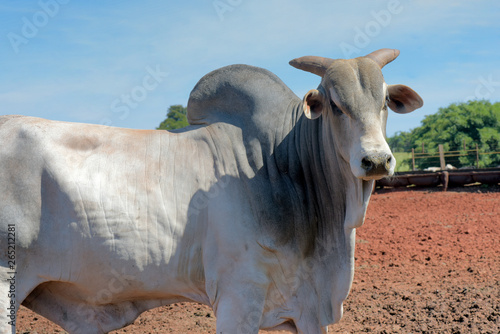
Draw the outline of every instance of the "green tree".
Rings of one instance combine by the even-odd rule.
[[[157,130],[172,130],[182,128],[188,126],[189,124],[187,120],[187,108],[180,105],[173,105],[168,108],[167,118],[162,122],[161,122],[159,127],[157,127]]]
[[[421,152],[422,143],[424,145],[426,153],[433,153],[438,152],[438,145],[442,143],[445,151],[455,151],[463,156],[451,157],[448,162],[457,167],[475,165],[476,156],[474,152],[466,152],[475,149],[477,143],[481,152],[500,152],[500,103],[492,103],[484,101],[470,101],[466,103],[452,104],[445,108],[440,108],[437,113],[424,117],[422,125],[408,132],[400,132],[387,140],[394,152],[410,151],[413,147],[417,152]],[[495,153],[490,155],[481,155],[479,167],[495,166],[500,164],[500,155]],[[439,158],[430,158],[426,159],[418,159],[417,164],[422,168],[439,165]]]
[[[388,143],[391,148],[393,152],[406,152],[411,151],[412,147],[413,147],[411,133],[407,132],[401,132],[401,131],[396,133],[393,137],[388,138]]]

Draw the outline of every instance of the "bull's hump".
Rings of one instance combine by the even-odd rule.
[[[277,104],[287,106],[290,99],[297,96],[274,74],[264,69],[247,65],[230,65],[211,72],[204,76],[196,85],[190,95],[187,108],[187,116],[190,124],[207,125],[218,122],[234,122],[238,120],[244,122],[259,112],[281,112],[272,108]]]

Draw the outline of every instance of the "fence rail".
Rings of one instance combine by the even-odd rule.
[[[438,152],[433,152],[427,153],[423,152],[421,153],[415,152],[415,148],[412,148],[411,156],[412,166],[412,170],[416,172],[416,160],[420,159],[439,158],[440,162],[440,168],[444,171],[446,168],[446,161],[450,158],[456,158],[470,156],[475,153],[476,168],[480,169],[479,168],[480,157],[484,155],[500,154],[500,152],[481,152],[477,143],[475,149],[470,150],[452,151],[444,151],[443,145],[440,144],[438,147]]]
[[[487,168],[489,169],[473,170],[475,169],[432,172],[426,172],[422,171],[414,172],[404,172],[396,173],[393,177],[385,178],[376,181],[376,187],[381,188],[388,187],[395,188],[418,187],[436,187],[441,186],[444,191],[451,187],[463,186],[473,184],[494,185],[500,185],[500,168]]]

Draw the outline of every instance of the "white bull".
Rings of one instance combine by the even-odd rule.
[[[189,127],[177,132],[131,130],[94,125],[59,122],[30,117],[6,116],[0,118],[0,326],[2,333],[15,332],[15,313],[21,304],[57,323],[70,333],[104,333],[130,324],[144,310],[180,301],[195,301],[212,306],[217,317],[217,333],[257,333],[259,329],[287,329],[300,333],[325,333],[327,325],[339,321],[353,278],[355,228],[362,225],[374,180],[393,174],[395,160],[384,138],[388,106],[398,112],[409,112],[423,105],[421,98],[407,86],[385,84],[380,68],[398,56],[397,50],[382,49],[362,58],[345,60],[305,57],[292,61],[291,65],[322,76],[320,86],[299,100],[274,74],[262,69],[243,65],[228,66],[203,77],[192,92],[188,105]]]

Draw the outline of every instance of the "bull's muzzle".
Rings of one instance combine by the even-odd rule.
[[[392,154],[382,153],[366,156],[362,159],[361,163],[361,167],[365,172],[366,177],[371,178],[381,178],[392,174],[393,172],[392,165],[393,167],[393,159]]]

